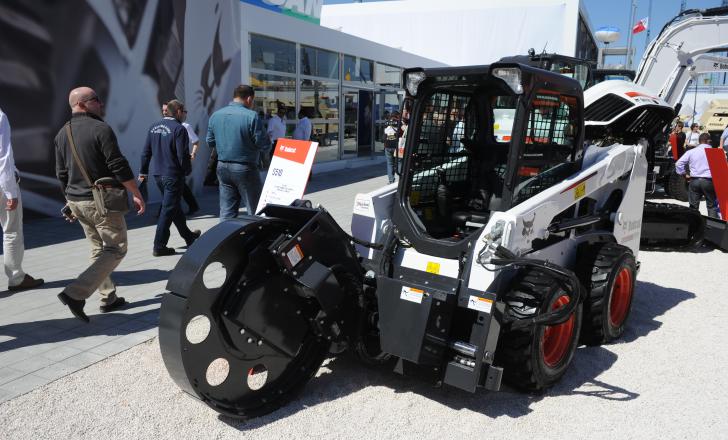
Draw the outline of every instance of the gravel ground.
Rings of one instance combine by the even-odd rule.
[[[728,334],[728,321],[722,313],[728,309],[728,296],[725,289],[728,254],[703,247],[692,252],[640,252],[642,264],[631,321],[622,340],[604,347],[580,347],[564,380],[543,395],[526,395],[507,389],[497,393],[481,391],[471,394],[448,388],[437,389],[385,370],[369,369],[345,355],[327,362],[297,400],[267,416],[246,423],[222,417],[177,388],[163,366],[156,338],[30,393],[0,405],[0,439],[69,438],[119,439],[256,438],[411,438],[426,439],[490,437],[513,438],[536,436],[541,439],[580,438],[664,438],[723,438],[728,427],[726,416],[728,377],[717,370],[728,363],[723,330]]]

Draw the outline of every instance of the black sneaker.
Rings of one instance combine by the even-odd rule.
[[[118,309],[122,307],[127,304],[127,303],[123,297],[117,297],[117,298],[113,303],[104,305],[101,305],[100,308],[101,313],[107,313]]]
[[[199,230],[196,230],[192,231],[192,237],[190,240],[186,240],[187,247],[191,246],[194,242],[195,240],[201,236],[201,231]]]
[[[164,256],[174,255],[176,253],[175,249],[167,247],[163,248],[153,250],[153,256],[157,257]]]
[[[83,310],[86,300],[76,300],[67,295],[64,291],[57,295],[57,296],[62,303],[67,306],[75,317],[81,320],[86,323],[89,323],[90,320]]]

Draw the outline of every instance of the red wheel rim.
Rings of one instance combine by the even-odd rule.
[[[560,324],[546,327],[542,336],[543,358],[546,365],[552,368],[556,367],[564,358],[567,354],[572,342],[575,324],[575,317],[573,313],[566,322]],[[556,300],[552,306],[552,310],[559,308],[565,305],[569,302],[569,296],[563,295]]]
[[[631,302],[633,291],[632,273],[628,268],[624,267],[618,273],[613,286],[611,295],[609,319],[612,326],[617,327],[621,326],[625,321]]]

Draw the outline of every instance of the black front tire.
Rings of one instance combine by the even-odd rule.
[[[527,391],[538,391],[546,389],[561,379],[569,367],[578,344],[582,318],[582,304],[579,304],[569,319],[565,323],[553,326],[538,325],[515,329],[506,324],[500,337],[495,359],[496,365],[504,367],[504,379],[510,386]],[[521,272],[514,281],[514,288],[503,298],[506,305],[505,315],[512,319],[527,319],[547,312],[564,305],[569,300],[562,285],[545,271],[537,269],[528,269]]]
[[[624,332],[632,307],[636,277],[636,261],[630,248],[614,243],[607,243],[590,246],[579,258],[580,266],[578,270],[587,293],[584,308],[584,318],[580,341],[587,345],[600,345],[619,338]]]

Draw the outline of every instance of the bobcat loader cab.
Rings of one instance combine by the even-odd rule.
[[[583,152],[583,99],[580,84],[561,75],[519,64],[497,64],[483,67],[405,71],[408,99],[414,98],[400,188],[395,197],[392,220],[413,245],[424,252],[452,258],[460,255],[467,249],[469,236],[486,225],[492,213],[507,210],[562,181],[580,169]],[[502,126],[502,117],[506,112],[511,114],[512,125],[507,133],[496,133]]]

